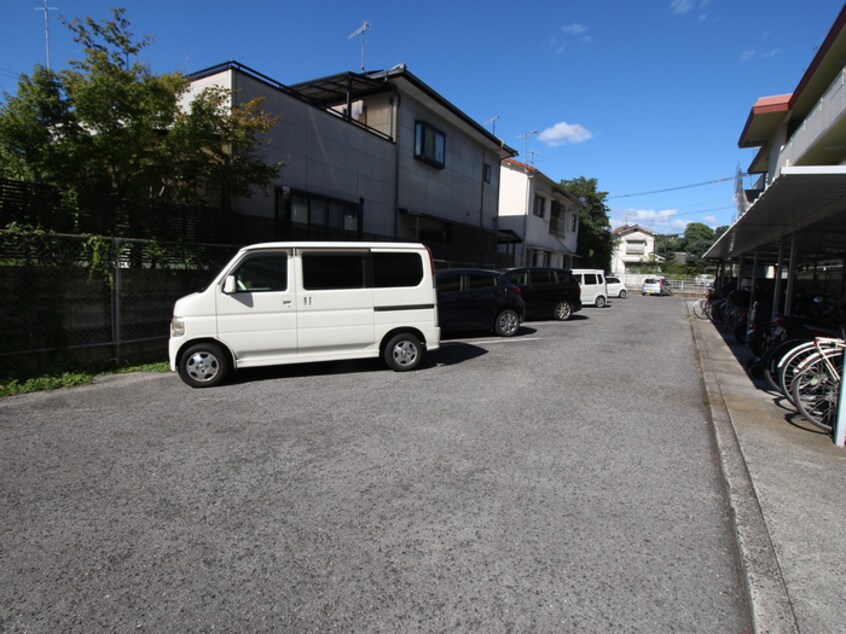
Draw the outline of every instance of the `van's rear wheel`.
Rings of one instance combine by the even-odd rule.
[[[190,347],[182,354],[177,369],[182,380],[191,387],[197,388],[212,387],[220,384],[226,379],[230,371],[230,366],[228,358],[223,350],[219,345],[212,343],[200,343]]]
[[[554,315],[555,319],[563,321],[571,319],[573,313],[572,306],[569,301],[560,301],[555,305],[554,310]]]
[[[423,348],[420,341],[415,335],[408,333],[401,333],[391,338],[388,342],[384,349],[383,358],[386,364],[395,371],[406,371],[415,369],[420,363],[423,355]]]
[[[596,298],[595,302],[595,306],[598,308],[602,308],[606,305],[606,301],[605,297],[600,295]]]

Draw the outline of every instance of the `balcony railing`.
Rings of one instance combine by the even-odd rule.
[[[555,235],[562,237],[566,235],[566,218],[552,216],[550,219],[549,229],[549,233]]]
[[[797,130],[793,133],[780,154],[777,167],[779,171],[784,166],[795,165],[820,139],[827,132],[839,121],[846,116],[846,67],[837,76],[820,99],[814,108],[805,118]]]

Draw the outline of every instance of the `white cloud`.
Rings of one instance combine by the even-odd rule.
[[[765,52],[761,55],[765,59],[769,59],[775,57],[781,53],[783,49],[779,48],[777,48]]]
[[[710,3],[710,0],[671,0],[669,7],[671,12],[677,15],[685,15],[694,11],[701,11],[707,7]],[[708,20],[706,14],[701,14],[698,19],[702,21]]]
[[[673,13],[678,14],[686,14],[693,10],[694,6],[693,0],[671,0],[670,7]]]
[[[636,224],[660,234],[683,234],[688,224],[692,222],[704,223],[714,229],[720,224],[716,216],[710,215],[697,219],[691,219],[679,217],[680,213],[678,209],[671,209],[655,210],[630,208],[611,211],[610,224],[614,229],[625,224],[632,225]]]
[[[572,124],[562,121],[542,131],[538,137],[539,141],[551,147],[556,147],[567,144],[577,144],[591,139],[594,135],[590,131],[579,124]]]
[[[740,59],[741,62],[748,62],[757,56],[757,51],[753,49],[748,49],[741,52]]]
[[[562,26],[561,29],[565,34],[572,35],[580,35],[585,33],[589,30],[587,27],[579,23],[573,23],[573,24]]]

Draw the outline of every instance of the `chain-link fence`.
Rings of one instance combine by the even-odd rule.
[[[165,360],[170,317],[175,300],[208,284],[223,264],[236,252],[238,247],[229,245],[166,243],[155,241],[81,236],[32,231],[0,231],[0,356],[0,372],[19,374],[42,371],[66,364]]]

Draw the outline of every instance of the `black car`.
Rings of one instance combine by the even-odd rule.
[[[578,282],[571,272],[565,269],[546,267],[523,267],[509,269],[504,272],[506,279],[520,288],[522,297],[525,303],[527,317],[542,319],[568,320],[575,313],[581,310],[581,290]]]
[[[481,329],[490,330],[501,336],[508,337],[515,335],[524,317],[525,305],[521,297],[519,288],[507,281],[501,273],[490,269],[444,269],[436,274],[439,324],[443,331],[461,331]]]

